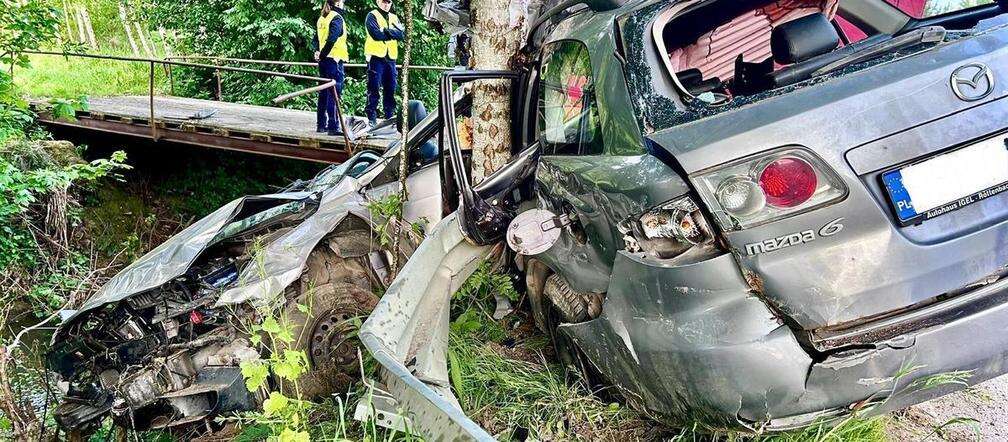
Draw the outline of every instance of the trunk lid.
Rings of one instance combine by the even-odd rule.
[[[806,330],[849,326],[926,305],[1000,273],[1008,261],[1008,196],[998,195],[916,225],[899,226],[879,177],[884,170],[1000,134],[1008,125],[1008,69],[999,69],[1008,65],[1008,30],[1001,24],[922,52],[834,78],[828,78],[781,95],[649,135],[650,140],[673,156],[691,177],[722,163],[783,146],[800,145],[816,153],[842,178],[848,190],[847,196],[837,203],[766,224],[724,234],[755,289],[771,305]],[[991,95],[973,102],[956,97],[949,82],[953,70],[968,63],[981,63],[992,68],[995,80]],[[832,223],[843,226],[838,232],[767,252],[748,255],[746,245],[809,231],[817,232]]]

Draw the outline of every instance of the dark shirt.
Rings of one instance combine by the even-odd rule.
[[[328,56],[337,39],[344,32],[343,13],[343,9],[339,8],[335,8],[334,10],[337,15],[329,24],[329,34],[324,46],[320,50],[318,47],[318,36],[316,31],[316,37],[313,42],[313,49],[319,51],[319,56],[320,60]]]
[[[378,41],[383,41],[396,40],[400,41],[404,39],[403,31],[391,25],[389,18],[389,13],[384,12],[380,10],[375,10],[378,14],[382,14],[387,24],[389,24],[388,28],[383,31],[379,26],[378,23],[373,14],[368,13],[366,20],[366,27],[371,38]]]

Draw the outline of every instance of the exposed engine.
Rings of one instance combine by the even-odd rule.
[[[49,365],[68,383],[66,397],[54,414],[63,428],[84,429],[100,421],[108,413],[119,425],[139,430],[157,429],[183,426],[216,414],[253,408],[260,400],[245,388],[239,365],[243,361],[260,358],[259,353],[235,326],[256,317],[252,307],[232,306],[216,309],[212,307],[224,288],[237,281],[244,254],[232,247],[209,259],[203,258],[186,273],[161,286],[84,314],[62,332],[49,355]]]

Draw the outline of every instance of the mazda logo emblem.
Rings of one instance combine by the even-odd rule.
[[[952,72],[950,80],[951,89],[958,98],[965,101],[976,101],[987,97],[993,92],[995,83],[993,73],[989,67],[981,63],[971,63],[959,67]]]

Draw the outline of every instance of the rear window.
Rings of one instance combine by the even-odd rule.
[[[884,0],[888,3],[894,6],[906,14],[916,19],[931,17],[984,5],[993,4],[996,0]]]

